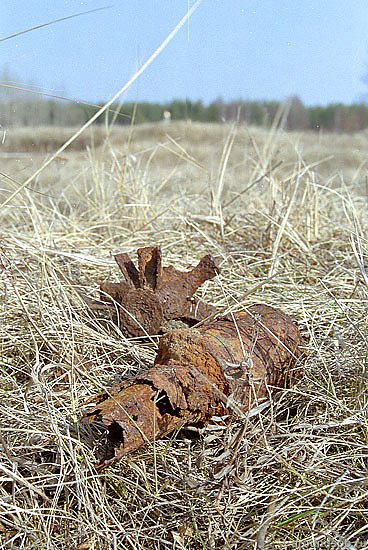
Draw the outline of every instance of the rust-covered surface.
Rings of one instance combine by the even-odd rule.
[[[183,320],[191,324],[202,320],[216,312],[214,307],[192,297],[201,284],[215,276],[218,272],[218,268],[213,258],[209,255],[202,258],[196,267],[187,272],[183,272],[171,266],[163,267],[160,247],[152,246],[138,249],[138,269],[127,253],[116,254],[115,259],[123,276],[124,280],[118,283],[105,282],[100,284],[101,298],[109,308],[118,312],[115,319],[124,334],[131,337],[152,335],[160,333],[168,321],[175,320]]]
[[[247,410],[263,398],[268,398],[275,390],[288,384],[298,371],[298,363],[303,355],[303,340],[298,328],[289,316],[278,310],[265,305],[257,304],[238,314],[206,321],[200,327],[171,331],[161,338],[154,366],[144,373],[111,389],[98,395],[90,401],[89,407],[94,407],[85,414],[85,419],[90,423],[97,438],[103,438],[104,444],[97,445],[98,450],[97,457],[99,468],[112,464],[128,453],[190,422],[207,423],[213,415]]]

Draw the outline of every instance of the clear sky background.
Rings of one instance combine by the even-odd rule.
[[[350,103],[361,99],[368,90],[362,79],[368,71],[368,0],[204,0],[191,19],[134,87],[124,96],[125,100],[162,102],[173,98],[212,101],[220,96],[226,101],[234,99],[282,99],[296,94],[308,105],[335,102]],[[42,23],[79,12],[112,4],[110,9],[63,22],[0,43],[0,68],[6,66],[24,85],[31,81],[50,93],[63,93],[72,98],[88,101],[103,101],[113,95],[134,73],[173,28],[194,1],[184,0],[0,0],[0,38]]]

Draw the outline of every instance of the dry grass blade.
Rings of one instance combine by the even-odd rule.
[[[112,7],[111,5],[102,7],[77,13],[72,15],[67,16],[34,26],[7,36],[0,39],[0,43],[20,36],[27,33],[31,32],[57,23],[62,22],[82,16],[89,14],[106,10]]]

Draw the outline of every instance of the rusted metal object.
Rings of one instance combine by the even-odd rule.
[[[114,308],[119,312],[115,319],[125,335],[132,337],[152,335],[160,333],[169,320],[184,320],[190,325],[202,320],[216,312],[214,307],[193,298],[195,292],[203,282],[214,277],[218,272],[218,267],[210,254],[202,258],[196,267],[187,272],[182,272],[171,266],[163,267],[160,247],[147,247],[138,249],[138,270],[127,253],[117,254],[115,259],[125,280],[118,283],[106,282],[100,284],[101,300],[105,302],[107,307]]]
[[[154,366],[135,378],[124,382],[90,400],[89,407],[94,407],[85,414],[85,420],[91,425],[96,441],[98,468],[102,468],[117,461],[125,455],[191,422],[207,423],[213,415],[221,415],[233,412],[244,412],[264,398],[269,398],[274,391],[290,383],[298,371],[298,364],[303,355],[303,339],[296,325],[289,316],[278,310],[265,305],[257,304],[240,313],[203,322],[201,327],[171,331],[161,338]]]

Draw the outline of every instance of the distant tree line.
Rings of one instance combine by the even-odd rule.
[[[368,103],[363,102],[350,105],[336,103],[325,106],[305,106],[298,96],[292,96],[283,102],[275,101],[250,101],[240,100],[225,102],[221,97],[206,106],[202,101],[176,100],[162,104],[142,102],[113,105],[106,114],[97,119],[96,123],[101,124],[106,122],[125,125],[175,120],[184,120],[198,122],[238,122],[243,124],[260,126],[266,128],[276,124],[288,130],[309,130],[316,131],[323,130],[335,132],[356,132],[368,128]],[[15,126],[21,127],[32,126],[77,126],[86,122],[102,106],[78,102],[65,101],[61,98],[46,96],[31,84],[27,87],[18,84],[19,80],[12,72],[6,64],[0,71],[0,129]]]
[[[363,103],[348,105],[338,103],[325,106],[304,106],[299,97],[293,97],[285,102],[269,101],[245,101],[241,100],[226,102],[220,99],[207,105],[200,101],[176,100],[164,104],[154,103],[127,103],[112,106],[108,113],[98,118],[97,123],[106,123],[106,116],[109,122],[124,125],[164,121],[165,111],[170,113],[170,120],[189,120],[195,122],[236,122],[268,128],[275,122],[288,130],[323,130],[335,132],[355,132],[368,128],[368,105]],[[101,106],[38,98],[31,99],[11,94],[0,93],[0,125],[4,128],[12,126],[74,126],[84,124]]]
[[[244,124],[266,127],[276,124],[288,130],[324,130],[336,132],[355,132],[368,128],[368,104],[363,103],[348,105],[338,103],[325,106],[305,106],[296,95],[283,102],[273,101],[249,101],[239,100],[226,102],[220,98],[207,105],[201,101],[175,100],[163,104],[142,102],[138,103],[125,103],[112,106],[107,113],[98,119],[96,123],[112,123],[124,125],[174,120],[188,120],[196,122],[230,122],[237,121]],[[0,128],[34,126],[77,126],[87,121],[102,106],[76,102],[64,101],[59,98],[47,98],[33,86],[28,90],[17,84],[17,79],[11,75],[9,69],[5,66],[0,75]]]

